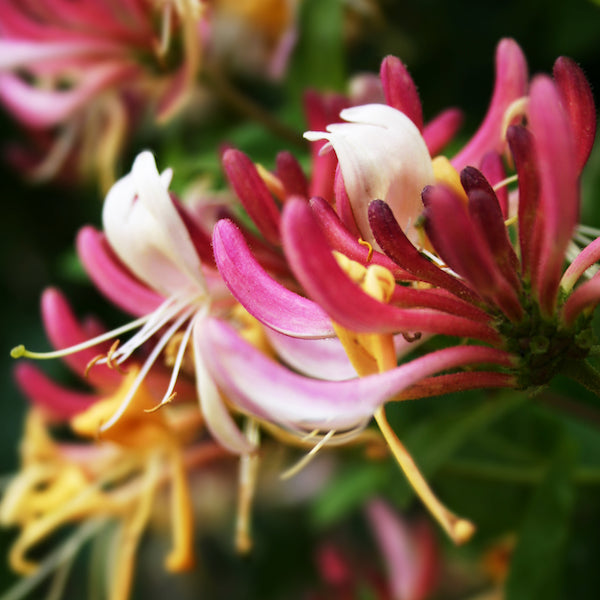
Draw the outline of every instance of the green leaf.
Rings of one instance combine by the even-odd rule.
[[[575,448],[568,439],[564,438],[543,480],[534,493],[530,505],[526,511],[512,560],[506,587],[506,600],[548,600],[559,597],[561,568],[567,541],[571,514],[574,506],[575,497],[572,474],[575,463]]]
[[[456,454],[459,449],[475,434],[484,430],[511,411],[527,401],[525,395],[510,393],[512,394],[499,394],[491,400],[480,401],[476,404],[468,403],[457,410],[443,411],[438,414],[431,414],[404,434],[400,425],[394,427],[397,434],[408,449],[425,477],[430,477]],[[396,501],[405,507],[415,493],[403,478],[398,481],[394,481],[392,485]]]

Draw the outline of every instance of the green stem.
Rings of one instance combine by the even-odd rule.
[[[584,360],[566,360],[561,369],[561,373],[579,383],[584,387],[595,394],[596,396],[600,397],[600,372],[588,362]]]
[[[235,110],[246,117],[259,123],[269,131],[281,138],[299,147],[306,148],[306,142],[298,132],[276,118],[269,112],[245,96],[228,81],[218,69],[205,65],[204,72],[205,79],[211,88],[221,99]]]

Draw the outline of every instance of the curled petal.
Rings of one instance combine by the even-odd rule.
[[[221,220],[216,225],[213,232],[213,244],[217,266],[224,280],[234,297],[245,307],[247,311],[264,324],[282,333],[296,337],[315,338],[329,337],[334,334],[331,322],[325,313],[313,302],[285,288],[269,276],[252,256],[239,229],[228,220]]]
[[[499,43],[496,53],[496,77],[493,95],[486,115],[478,130],[466,146],[452,160],[453,165],[458,171],[468,165],[476,166],[480,164],[481,159],[488,151],[493,150],[502,154],[505,145],[503,126],[505,112],[512,102],[524,96],[527,90],[528,74],[525,58],[518,44],[513,39],[504,39]]]
[[[199,348],[210,372],[229,397],[241,410],[272,422],[296,429],[342,430],[356,427],[364,423],[380,405],[419,380],[442,370],[473,364],[491,363],[509,365],[510,357],[507,353],[483,346],[459,346],[434,352],[386,372],[361,378],[337,382],[317,380],[300,376],[270,359],[246,342],[226,322],[210,319],[205,326],[205,333],[199,341]]]
[[[597,238],[583,249],[568,267],[561,280],[561,286],[565,292],[569,292],[587,269],[600,260],[600,238]]]
[[[292,368],[309,377],[333,381],[345,380],[357,377],[356,371],[350,362],[343,346],[337,338],[311,339],[294,338],[277,332],[271,329],[267,329],[266,334],[278,357]]]
[[[54,418],[65,421],[86,410],[99,399],[96,393],[76,392],[57,384],[30,363],[19,363],[15,369],[15,378],[18,386],[31,403],[42,408]]]
[[[151,313],[161,305],[164,300],[162,296],[139,281],[130,271],[126,269],[115,255],[108,244],[104,235],[92,227],[87,226],[82,228],[78,233],[76,243],[78,255],[86,271],[98,289],[112,302],[130,314],[140,316]]]
[[[234,454],[245,454],[256,450],[234,421],[222,397],[213,380],[212,375],[207,369],[201,348],[206,335],[205,329],[206,321],[198,319],[193,329],[194,362],[198,395],[202,414],[211,433],[222,446]]]
[[[585,311],[596,307],[600,301],[600,278],[597,273],[592,279],[581,284],[570,296],[566,302],[562,310],[563,320],[567,327],[571,327],[579,315]]]
[[[85,81],[69,90],[63,91],[47,90],[33,87],[18,77],[10,73],[3,73],[0,77],[0,98],[21,121],[28,126],[34,128],[53,126],[65,121],[92,99],[98,91],[120,80],[128,79],[135,71],[136,67],[119,62],[115,64],[107,64],[89,71]]]

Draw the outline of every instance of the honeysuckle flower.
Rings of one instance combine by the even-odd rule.
[[[538,75],[532,82],[526,105],[527,126],[515,125],[509,127],[506,135],[518,179],[516,248],[509,237],[501,204],[490,182],[474,167],[465,167],[460,174],[460,187],[444,185],[427,187],[423,192],[425,231],[438,256],[452,271],[443,271],[415,252],[385,202],[375,200],[369,207],[371,228],[382,249],[401,266],[432,284],[449,290],[459,282],[480,296],[477,305],[488,312],[500,337],[493,344],[508,350],[515,355],[517,386],[524,389],[534,389],[547,383],[557,373],[562,372],[598,391],[595,372],[586,360],[594,341],[589,321],[599,300],[596,275],[586,281],[584,273],[598,258],[597,241],[592,241],[563,273],[566,256],[577,223],[579,210],[579,176],[591,149],[595,124],[592,95],[582,73],[572,61],[562,58],[555,63],[554,80]],[[452,294],[461,295],[456,287]],[[442,275],[446,282],[436,279]]]
[[[21,2],[3,0],[0,45],[0,98],[5,106],[35,137],[42,133],[51,133],[50,146],[40,148],[45,154],[41,159],[27,158],[25,166],[35,178],[54,177],[69,161],[79,173],[97,172],[105,189],[114,181],[116,158],[133,123],[139,118],[141,108],[151,106],[159,121],[164,121],[181,109],[189,97],[200,62],[203,42],[200,31],[203,8],[200,0],[135,0],[118,4],[85,0],[76,4],[63,0],[56,2]]]

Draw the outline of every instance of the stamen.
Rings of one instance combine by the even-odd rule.
[[[459,545],[468,541],[475,531],[474,525],[469,521],[459,517],[448,510],[434,494],[409,453],[400,441],[388,423],[383,405],[377,409],[374,415],[380,429],[392,452],[398,464],[404,473],[412,487],[421,499],[430,512],[438,521],[454,542]]]
[[[508,227],[518,222],[518,215],[513,215],[515,216],[510,217],[504,221],[505,227]]]
[[[239,483],[235,541],[235,547],[239,553],[244,554],[250,551],[252,547],[251,526],[251,511],[254,494],[259,463],[259,454],[254,450],[253,452],[243,454],[240,459]],[[248,418],[245,424],[244,432],[249,442],[254,448],[258,447],[260,439],[258,423],[254,419]]]
[[[26,349],[24,345],[19,345],[13,348],[10,353],[12,358],[19,358],[23,357],[40,360],[60,358],[89,348],[109,340],[113,339],[119,335],[140,327],[147,322],[151,315],[147,315],[121,327],[105,333],[84,342],[64,349],[47,352],[33,352]]]
[[[169,48],[172,24],[172,3],[166,3],[163,8],[161,28],[161,39],[156,51],[159,58],[164,58]]]
[[[319,451],[335,434],[335,430],[330,430],[313,448],[294,465],[283,472],[280,476],[280,480],[287,480],[299,473],[316,455]]]
[[[504,179],[492,186],[492,188],[495,192],[504,187],[508,185],[517,181],[518,181],[518,174],[514,174],[514,175],[508,177]]]
[[[148,409],[144,409],[144,412],[150,414],[155,412],[164,406],[171,403],[175,398],[177,396],[177,392],[173,392],[172,394],[165,399],[164,399],[154,407]]]
[[[373,252],[373,248],[371,244],[367,241],[362,239],[363,238],[359,238],[358,242],[359,244],[368,248],[367,262],[370,262],[372,258]]]
[[[194,312],[196,308],[192,308],[187,311],[174,323],[171,326],[158,342],[144,363],[129,391],[122,402],[119,408],[109,420],[100,427],[99,432],[104,432],[111,428],[119,419],[123,414],[129,405],[135,394],[139,386],[170,339],[173,335]]]
[[[122,369],[118,363],[114,363],[113,360],[114,355],[119,345],[120,341],[117,339],[112,345],[106,355],[106,364],[110,369],[115,370],[122,374],[126,374],[126,371]]]
[[[187,326],[181,341],[180,347],[179,347],[169,383],[168,387],[160,403],[155,408],[160,408],[160,406],[171,401],[175,397],[176,393],[173,391],[182,365],[184,356],[196,318],[193,318]],[[201,318],[202,314],[198,314],[197,318]]]

